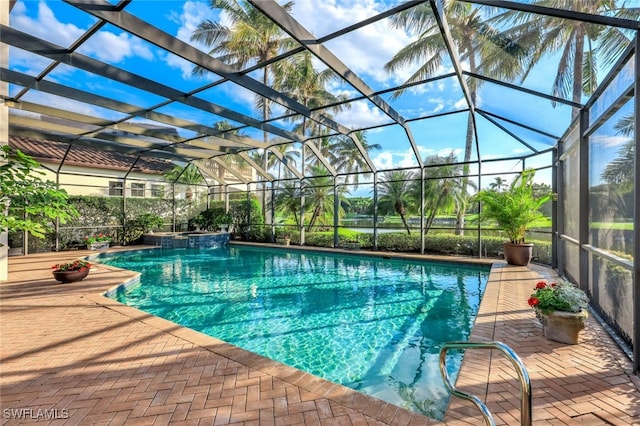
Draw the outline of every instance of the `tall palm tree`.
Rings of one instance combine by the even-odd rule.
[[[322,218],[325,214],[333,216],[334,213],[340,217],[341,210],[334,212],[334,202],[333,181],[331,177],[326,175],[326,170],[320,166],[314,166],[311,171],[313,178],[309,178],[309,183],[305,189],[305,198],[306,202],[305,209],[313,210],[307,228],[308,231],[312,230],[317,221]]]
[[[507,181],[503,178],[499,176],[494,178],[494,182],[490,183],[489,186],[490,188],[495,190],[499,192],[501,192],[508,187]]]
[[[310,140],[306,143],[313,143],[324,158],[332,165],[337,162],[337,152],[334,148],[333,137],[326,134],[326,129],[320,127],[317,132],[323,132],[323,134],[317,133],[316,131],[312,131],[316,137],[316,138]],[[306,166],[311,167],[321,166],[320,160],[314,155],[308,155],[307,158]]]
[[[453,164],[457,159],[453,152],[447,156],[442,156],[436,155],[430,156],[425,159],[425,178],[422,184],[424,188],[424,197],[425,235],[430,230],[437,214],[455,212],[464,205],[463,201],[465,190],[461,176],[463,170],[463,166]],[[419,206],[421,196],[420,191],[420,179],[417,175],[410,188],[413,197]]]
[[[186,184],[187,186],[185,197],[188,201],[193,198],[193,185],[198,185],[204,181],[202,174],[196,166],[192,164],[188,164],[185,166],[176,165],[171,169],[164,173],[164,179],[169,182]]]
[[[308,50],[291,57],[289,62],[278,62],[278,73],[281,78],[280,87],[281,91],[312,110],[320,108],[325,105],[334,104],[346,99],[346,95],[334,95],[326,89],[328,83],[339,78],[332,69],[327,68],[320,72],[316,70],[313,64],[313,57]],[[302,117],[302,121],[293,129],[305,136],[310,129],[312,134],[319,134],[319,129],[324,127],[315,122],[310,123],[306,117]],[[331,112],[336,113],[343,109],[345,105],[336,105],[331,108]],[[324,115],[329,117],[332,115],[325,112]],[[293,116],[289,119],[297,119],[297,116]]]
[[[368,170],[368,166],[360,152],[351,139],[347,136],[340,136],[337,143],[333,146],[336,152],[335,156],[336,160],[332,165],[341,172],[352,173],[347,175],[346,179],[346,183],[353,183],[356,189],[359,183],[359,176],[361,171]],[[365,151],[378,150],[382,148],[380,144],[368,144],[365,131],[357,131],[355,134]]]
[[[392,206],[393,210],[399,215],[409,235],[412,233],[406,220],[407,206],[410,202],[410,197],[409,188],[412,177],[411,173],[403,170],[395,170],[393,171],[385,172],[381,180],[378,184],[378,189],[380,193],[380,203],[381,207],[385,205]]]
[[[219,22],[208,20],[201,22],[191,36],[191,40],[202,43],[211,48],[208,53],[237,70],[243,70],[248,64],[265,62],[277,56],[284,48],[293,46],[294,42],[283,32],[281,28],[245,0],[210,0],[211,8],[220,10],[231,20],[231,27],[225,26]],[[280,76],[276,75],[277,68],[272,65],[267,65],[262,68],[262,84],[277,86]],[[256,101],[256,108],[261,111],[263,120],[267,121],[271,114],[271,101],[258,95]],[[192,72],[196,75],[201,75],[209,71],[197,65]],[[289,13],[293,6],[294,2],[288,2],[281,6]],[[268,142],[268,133],[263,131],[263,141],[266,146]],[[267,167],[267,151],[265,151],[262,161],[265,168]],[[265,199],[263,190],[263,214],[265,214]]]
[[[497,29],[487,24],[483,19],[480,10],[467,3],[448,1],[445,5],[445,12],[458,51],[462,60],[468,62],[471,73],[477,73],[480,68],[491,68],[493,77],[499,76],[510,77],[516,76],[520,68],[520,53],[518,45],[506,43]],[[426,2],[395,15],[391,19],[392,25],[397,28],[403,28],[411,34],[418,34],[417,38],[399,51],[384,67],[388,72],[395,73],[412,64],[419,63],[418,69],[406,80],[407,84],[422,81],[441,73],[445,59],[449,54],[439,27],[429,3]],[[473,118],[469,112],[467,123],[464,158],[464,175],[468,175],[470,161],[473,149],[474,131]],[[477,99],[478,79],[467,79],[471,100],[475,104]],[[465,206],[459,210],[456,233],[463,234]],[[397,97],[403,94],[405,90],[399,90],[392,96]],[[467,185],[468,179],[464,178],[463,184]]]
[[[291,214],[294,218],[295,223],[298,227],[300,223],[300,199],[301,197],[300,188],[292,182],[286,182],[283,188],[281,188],[275,198],[276,209],[285,215]]]
[[[292,143],[284,143],[273,146],[272,149],[277,149],[289,166],[296,169],[300,156],[300,152],[296,150]],[[277,157],[273,155],[269,157],[267,164],[268,169],[271,170],[277,166],[278,173],[277,171],[278,181],[284,177],[291,177],[291,173],[288,168],[283,168],[283,162],[278,159]]]
[[[228,134],[239,135],[239,136],[243,135],[243,131],[241,129],[237,129],[232,123],[227,120],[220,120],[213,123],[213,128],[218,131]],[[219,157],[229,167],[242,168],[247,164],[242,157],[237,156],[230,154]],[[217,168],[219,178],[224,179],[226,168],[222,167],[218,165]]]
[[[545,15],[514,11],[508,11],[491,19],[499,25],[512,23],[513,27],[503,32],[504,36],[528,53],[522,57],[524,66],[522,76],[523,81],[533,67],[542,59],[548,55],[560,52],[560,57],[551,91],[553,95],[580,103],[583,94],[591,95],[598,84],[597,71],[601,65],[614,62],[635,36],[635,32],[615,27],[608,27],[581,21],[559,18]],[[636,20],[640,18],[640,8],[623,8],[624,1],[610,0],[594,0],[586,1],[564,0],[536,0],[531,4],[597,15],[605,15]],[[579,110],[574,107],[573,112],[574,117],[578,114]]]

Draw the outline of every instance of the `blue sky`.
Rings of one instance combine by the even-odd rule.
[[[188,91],[203,85],[209,80],[192,76],[189,63],[108,24],[94,35],[78,52],[183,91]],[[412,66],[390,76],[383,68],[384,64],[413,37],[403,31],[391,28],[388,21],[382,20],[327,43],[328,48],[374,90],[381,90],[402,83],[413,70]],[[60,1],[19,1],[10,15],[10,26],[63,46],[68,46],[90,27],[95,19]],[[558,136],[562,135],[570,120],[570,108],[560,106],[551,109],[549,102],[486,82],[479,90],[479,107]],[[297,0],[291,13],[301,24],[318,37],[382,12],[397,2],[382,2],[374,0]],[[201,21],[207,19],[227,21],[209,8],[205,1],[155,1],[135,0],[125,10],[146,20],[164,31],[206,51],[205,47],[190,42],[191,33]],[[451,77],[414,88],[398,99],[383,96],[403,117],[410,118],[463,109],[466,105],[456,79]],[[412,122],[410,127],[422,156],[455,152],[462,158],[467,115],[461,113],[435,119]],[[159,103],[164,99],[61,65],[47,79],[113,97],[124,102],[146,107]],[[384,150],[372,152],[371,157],[379,170],[416,165],[413,153],[402,129],[392,126],[367,132],[369,142],[381,144]],[[482,160],[502,158],[532,153],[528,148],[482,117],[478,124]],[[253,94],[232,83],[224,83],[197,96],[260,119],[254,107],[255,99]],[[336,121],[348,127],[362,127],[390,122],[389,118],[365,101],[359,101],[334,116]],[[10,68],[35,76],[49,64],[49,60],[11,47],[10,52]],[[111,119],[122,117],[119,113],[58,98],[43,93],[33,92],[24,98],[49,97],[47,101],[54,106]],[[539,72],[532,72],[522,86],[545,93],[550,92],[554,59],[550,58],[539,66]],[[210,125],[223,118],[173,102],[159,111]],[[541,151],[552,145],[554,140],[505,122],[499,123]],[[356,95],[352,88],[336,83],[329,88],[334,94]],[[550,155],[526,164],[532,167],[549,163]],[[501,163],[500,167],[517,171],[522,165]],[[441,74],[451,73],[453,69],[450,63],[444,63]],[[261,139],[261,132],[247,129],[246,134]],[[492,173],[494,167],[488,163],[482,171]],[[276,123],[286,127],[292,123]],[[11,87],[11,94],[19,89]]]

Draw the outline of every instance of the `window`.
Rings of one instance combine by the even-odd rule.
[[[109,184],[109,196],[123,196],[123,183],[120,181],[110,181]]]
[[[144,197],[145,195],[145,184],[143,183],[132,183],[131,186],[131,196],[134,197]]]
[[[151,187],[151,195],[152,197],[163,198],[164,196],[164,186],[160,184],[152,184]]]

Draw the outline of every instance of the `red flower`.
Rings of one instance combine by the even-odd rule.
[[[62,264],[57,264],[52,266],[53,271],[76,271],[85,268],[91,268],[91,263],[83,260],[75,260],[75,261]]]
[[[552,287],[556,287],[557,285],[557,283],[555,282],[553,282],[549,285]]]
[[[546,288],[547,286],[546,282],[542,281],[541,281],[537,283],[535,288],[536,290]],[[556,283],[552,284],[553,285]]]
[[[528,300],[528,304],[533,307],[537,306],[539,303],[540,302],[538,298],[534,297],[530,297]]]

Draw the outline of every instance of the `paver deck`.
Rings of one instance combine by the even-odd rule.
[[[9,261],[9,281],[0,283],[0,424],[125,424],[346,425],[477,425],[484,424],[477,409],[468,401],[453,398],[443,422],[433,420],[240,349],[226,343],[118,303],[101,295],[108,289],[136,277],[135,273],[97,264],[83,282],[58,285],[49,271],[52,264],[90,254],[83,251],[12,257]],[[640,424],[640,377],[632,375],[631,362],[592,315],[579,345],[566,345],[546,340],[532,310],[525,303],[538,278],[553,278],[553,270],[537,266],[513,267],[497,261],[493,267],[471,338],[475,341],[501,341],[515,350],[526,366],[532,382],[534,425],[619,425]],[[469,350],[465,356],[457,386],[475,394],[487,403],[497,424],[520,425],[520,392],[514,369],[499,351]]]

